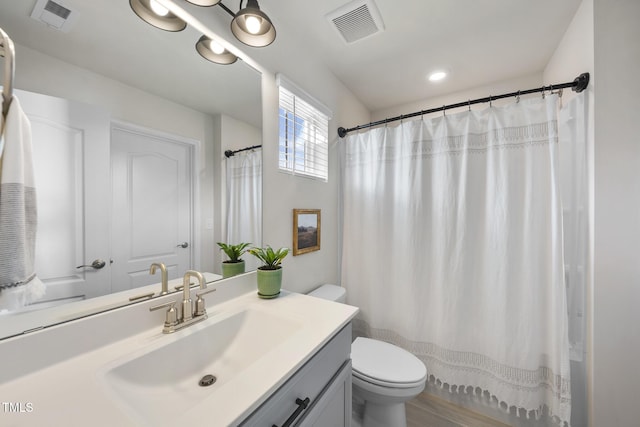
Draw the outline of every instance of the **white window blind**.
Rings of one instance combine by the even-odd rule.
[[[294,174],[328,181],[328,127],[329,115],[314,106],[309,102],[318,102],[312,99],[305,99],[301,96],[295,94],[280,84],[279,89],[279,168]],[[279,78],[279,83],[283,82]]]

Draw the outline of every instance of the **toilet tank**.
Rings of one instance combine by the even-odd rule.
[[[330,284],[326,284],[317,288],[307,295],[341,303],[346,303],[346,290],[342,287],[336,285]]]

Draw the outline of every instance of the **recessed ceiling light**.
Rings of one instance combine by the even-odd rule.
[[[433,82],[437,82],[442,80],[446,78],[447,76],[447,72],[445,71],[440,70],[438,71],[432,72],[428,77],[429,81]]]

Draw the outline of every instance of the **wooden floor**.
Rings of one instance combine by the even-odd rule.
[[[433,395],[424,392],[416,398],[406,403],[407,427],[509,427],[508,425],[453,404]]]

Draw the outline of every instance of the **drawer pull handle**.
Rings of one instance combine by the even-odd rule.
[[[293,423],[299,416],[308,406],[310,402],[310,400],[308,397],[303,400],[297,398],[295,402],[298,407],[289,417],[281,427],[290,427]],[[272,427],[279,427],[275,423]]]

